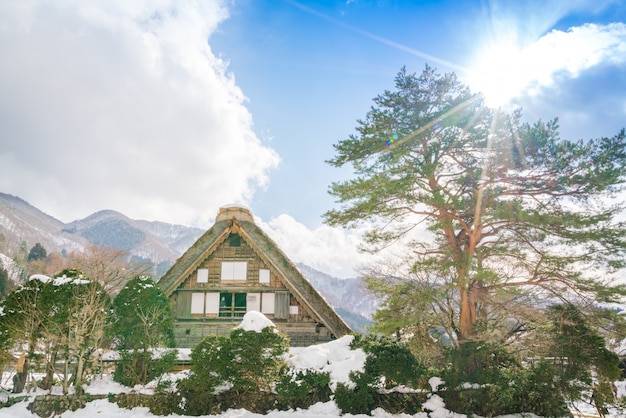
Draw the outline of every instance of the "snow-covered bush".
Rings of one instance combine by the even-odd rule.
[[[206,414],[211,412],[218,401],[225,407],[242,407],[255,412],[266,412],[269,406],[268,402],[273,403],[266,394],[271,394],[274,386],[279,380],[286,367],[284,358],[289,348],[289,338],[276,329],[273,324],[258,312],[248,312],[240,327],[233,329],[228,338],[214,335],[208,336],[193,349],[191,355],[191,375],[179,384],[180,391],[185,400],[186,412],[192,414]],[[222,392],[217,400],[214,395],[219,388]]]
[[[367,355],[363,371],[354,371],[349,375],[353,385],[338,384],[335,394],[335,402],[343,413],[360,414],[369,414],[376,407],[382,398],[376,396],[383,390],[401,386],[419,387],[426,379],[426,369],[420,365],[416,358],[404,343],[387,337],[378,337],[371,334],[366,336],[356,335],[351,344],[351,349],[362,349]]]
[[[294,409],[299,408],[304,409],[318,402],[325,402],[329,400],[332,393],[330,386],[330,373],[311,370],[297,370],[290,369],[282,376],[275,389],[278,396],[279,405],[281,409]]]
[[[132,387],[138,384],[145,384],[165,374],[174,370],[177,360],[177,350],[172,349],[155,356],[152,351],[132,350],[120,350],[120,358],[116,363],[116,367],[113,376],[114,381],[126,386]]]

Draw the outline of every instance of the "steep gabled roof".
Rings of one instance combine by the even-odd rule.
[[[302,303],[315,314],[332,333],[338,338],[352,332],[350,328],[280,249],[275,242],[264,233],[254,222],[252,215],[248,209],[238,206],[229,206],[220,208],[215,224],[196,241],[177,261],[158,282],[165,294],[169,297],[198,266],[200,262],[210,255],[228,236],[232,232],[239,233],[261,257],[286,279],[285,285],[298,299]]]

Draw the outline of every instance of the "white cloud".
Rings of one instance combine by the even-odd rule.
[[[66,222],[86,216],[99,209],[115,209],[131,217],[206,226],[220,207],[228,203],[248,203],[256,189],[268,183],[268,170],[277,166],[280,157],[254,135],[252,118],[245,106],[245,98],[224,61],[214,55],[208,43],[209,36],[229,14],[222,1],[146,1],[86,2],[78,1],[1,2],[0,8],[0,102],[0,162],[4,171],[13,175],[0,177],[0,191],[17,195]]]
[[[374,255],[358,252],[358,247],[362,242],[361,235],[364,231],[356,229],[344,229],[321,225],[311,230],[288,215],[284,214],[265,222],[258,219],[255,221],[278,245],[292,261],[303,263],[318,270],[340,278],[356,277],[360,269],[374,260]]]
[[[553,86],[561,77],[575,78],[591,68],[602,65],[622,66],[626,61],[626,25],[622,23],[614,23],[606,25],[588,24],[577,27],[573,27],[566,31],[554,30],[520,49],[506,37],[483,50],[474,67],[475,71],[469,83],[475,90],[482,91],[491,104],[500,105],[522,94],[531,95],[540,93],[542,89]]]
[[[577,77],[583,71],[600,64],[622,65],[626,60],[626,26],[622,23],[615,23],[607,25],[588,24],[578,27],[574,27],[565,32],[556,30],[550,32],[522,51],[521,60],[530,79],[541,85],[551,85],[554,81],[554,76],[561,71],[566,71],[571,77]]]

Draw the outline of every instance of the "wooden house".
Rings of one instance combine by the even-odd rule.
[[[334,310],[278,247],[255,223],[250,210],[239,206],[227,206],[220,209],[214,225],[187,250],[158,282],[170,301],[175,318],[174,329],[178,347],[192,347],[209,334],[228,335],[233,328],[238,325],[246,312],[252,310],[259,311],[275,323],[277,327],[290,336],[292,346],[306,346],[328,341],[351,333],[350,329]]]

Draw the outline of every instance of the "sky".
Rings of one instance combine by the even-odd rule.
[[[331,228],[324,224],[322,214],[337,205],[327,191],[332,182],[351,178],[350,169],[332,167],[325,162],[334,156],[333,145],[349,136],[373,104],[372,99],[393,86],[394,77],[403,66],[419,74],[427,63],[441,72],[453,72],[475,91],[482,91],[491,106],[509,109],[522,106],[526,120],[559,118],[562,138],[580,139],[614,135],[626,125],[626,2],[618,0],[440,1],[369,0],[317,1],[269,0],[152,0],[148,1],[0,0],[0,192],[14,195],[66,223],[105,209],[116,210],[131,218],[210,228],[220,206],[236,203],[249,207],[261,225],[294,261],[303,262],[338,277],[350,277],[368,258],[356,251],[360,231]]]

